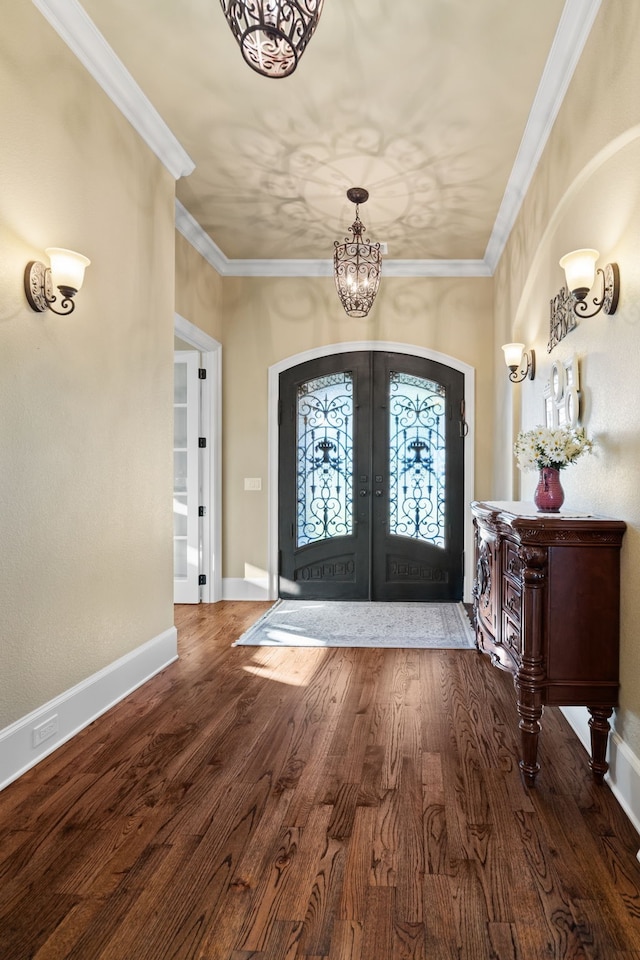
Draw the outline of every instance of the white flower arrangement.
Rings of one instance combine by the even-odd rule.
[[[587,452],[591,452],[594,443],[587,438],[583,429],[560,428],[554,429],[539,426],[519,433],[514,446],[514,450],[519,468],[524,471],[537,470],[547,467],[561,470]]]

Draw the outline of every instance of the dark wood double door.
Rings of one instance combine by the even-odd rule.
[[[279,596],[290,598],[397,600],[461,600],[463,584],[464,375],[440,363],[407,355],[374,351],[332,355],[298,365],[280,374],[279,483]]]

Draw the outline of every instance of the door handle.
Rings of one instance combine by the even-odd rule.
[[[361,497],[365,497],[368,495],[368,491],[365,489],[361,489],[359,492],[359,496]]]
[[[469,430],[469,426],[467,422],[465,417],[466,409],[465,401],[463,398],[460,402],[460,413],[459,430],[459,434],[461,438],[466,438],[468,434]]]
[[[375,495],[376,497],[380,497],[383,495],[383,491],[379,489],[375,490]]]

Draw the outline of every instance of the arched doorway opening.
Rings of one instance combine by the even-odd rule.
[[[281,497],[285,490],[281,490],[279,449],[280,435],[278,415],[281,404],[281,385],[286,390],[287,376],[285,372],[315,360],[362,353],[396,355],[429,361],[449,370],[454,380],[459,373],[458,385],[451,394],[452,402],[446,415],[452,422],[449,433],[452,437],[457,432],[461,449],[460,491],[458,500],[461,525],[457,561],[459,570],[463,570],[463,577],[459,576],[454,590],[458,595],[461,588],[464,600],[470,600],[472,577],[472,532],[468,504],[473,497],[473,454],[474,370],[469,365],[441,353],[407,344],[399,343],[365,341],[356,343],[334,344],[290,357],[272,366],[269,371],[269,574],[270,596],[275,599],[282,591],[279,579],[279,568],[282,530],[279,525]],[[372,593],[369,585],[365,588],[368,595],[378,595],[383,581],[395,580],[400,584],[404,580],[405,587],[390,587],[397,599],[407,595],[406,588],[410,579],[425,581],[425,576],[418,576],[420,570],[434,581],[443,576],[442,567],[413,556],[401,557],[387,549],[384,560],[379,560],[377,570],[378,586]],[[361,497],[368,502],[384,502],[388,508],[390,498],[389,487],[376,486],[376,476],[385,476],[385,483],[389,478],[375,469],[375,463],[371,460],[372,471],[356,473],[354,491],[360,476],[366,476],[370,489]],[[430,376],[422,377],[418,369],[399,370],[394,357],[383,360],[373,358],[369,361],[380,371],[386,364],[387,372],[429,381]],[[406,435],[406,448],[415,443],[411,454],[415,459],[419,447],[425,451],[420,437]],[[401,470],[408,466],[406,449],[401,444],[395,448],[400,451]],[[383,457],[389,464],[392,456],[387,444]],[[369,511],[374,521],[381,508],[370,507]],[[313,572],[308,570],[298,576],[312,580]],[[388,532],[395,536],[389,524],[389,518],[385,515],[384,522]],[[386,428],[387,436],[391,437],[393,431],[390,419]],[[354,358],[345,367],[353,367],[355,362],[362,363],[362,358]],[[410,539],[417,542],[420,538],[402,536],[396,543]],[[355,494],[359,501],[364,486],[360,486]],[[445,528],[444,537],[450,537],[452,533]],[[371,551],[371,541],[368,548],[363,547],[361,552]],[[296,373],[289,375],[288,380],[296,380]],[[411,384],[415,400],[416,382]],[[366,380],[366,376],[361,370],[359,379]],[[395,575],[388,575],[395,563]],[[371,584],[371,571],[366,574]],[[378,413],[378,426],[382,422]],[[363,574],[361,584],[367,579]],[[330,367],[335,361],[327,361]]]

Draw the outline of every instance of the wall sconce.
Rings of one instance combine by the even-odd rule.
[[[67,315],[74,311],[75,305],[73,298],[82,286],[85,268],[92,262],[82,255],[73,251],[61,248],[48,248],[44,251],[49,257],[51,266],[47,267],[39,261],[32,261],[27,264],[24,277],[25,293],[30,306],[35,312],[43,312],[48,309],[59,315]],[[53,291],[54,285],[61,294],[59,310],[54,307],[58,300]]]
[[[593,309],[589,311],[589,302],[586,297],[592,289],[596,278],[596,265],[599,255],[598,250],[588,249],[581,249],[570,252],[560,259],[559,264],[564,270],[568,289],[575,298],[573,309],[578,317],[593,317],[602,310],[608,315],[615,313],[619,297],[619,269],[617,263],[608,263],[604,269],[597,268],[597,276],[602,278],[602,293],[599,299],[597,294],[591,297]]]
[[[535,380],[535,350],[526,351],[524,343],[510,343],[502,346],[505,362],[510,371],[509,376],[509,380],[514,383],[522,382],[527,377],[531,380]]]

